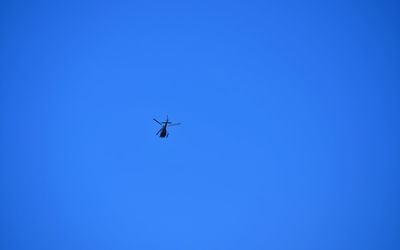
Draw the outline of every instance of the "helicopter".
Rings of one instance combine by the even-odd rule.
[[[168,114],[167,117],[166,122],[160,122],[154,118],[152,119],[160,125],[162,126],[156,134],[156,137],[159,133],[160,134],[159,137],[161,138],[168,137],[169,133],[167,131],[167,127],[176,126],[176,125],[180,125],[181,123],[170,124],[172,123],[168,121]]]

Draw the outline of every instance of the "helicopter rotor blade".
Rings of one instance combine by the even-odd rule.
[[[159,121],[154,118],[152,119],[160,125],[162,125]]]
[[[156,134],[157,136],[162,130],[162,128],[160,129],[159,130]]]
[[[181,123],[174,123],[176,124],[172,124],[168,125],[168,127],[173,126],[181,125]]]

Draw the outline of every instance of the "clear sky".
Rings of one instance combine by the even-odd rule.
[[[143,1],[1,1],[0,12],[0,249],[9,250],[117,250],[293,250],[400,249],[400,30],[399,1],[210,1]],[[167,113],[172,122],[183,122],[183,126],[171,127],[169,139],[155,137],[159,126],[151,118],[165,120]]]

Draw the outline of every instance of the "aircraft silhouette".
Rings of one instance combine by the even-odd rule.
[[[152,119],[160,125],[162,126],[158,132],[156,134],[157,136],[160,132],[160,138],[168,137],[169,133],[167,131],[167,127],[176,126],[176,125],[180,125],[181,123],[170,124],[172,123],[168,121],[168,114],[167,117],[166,122],[160,122],[154,118]]]

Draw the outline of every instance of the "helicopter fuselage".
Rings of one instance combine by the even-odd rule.
[[[160,137],[165,137],[167,134],[166,125],[165,125],[162,130],[160,134]]]

